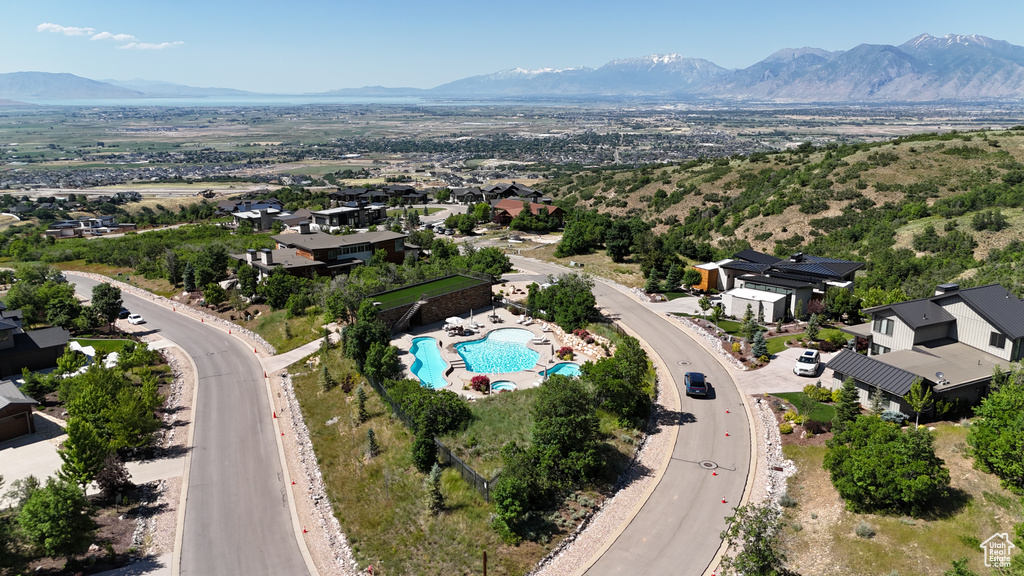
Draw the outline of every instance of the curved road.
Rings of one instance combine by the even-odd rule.
[[[180,503],[185,509],[180,575],[295,576],[309,574],[299,549],[286,496],[286,489],[262,369],[251,348],[218,330],[127,292],[121,292],[125,306],[146,319],[145,327],[181,346],[193,359],[197,368],[198,390],[193,420],[194,436],[189,472],[187,501]],[[69,281],[75,283],[79,292],[88,297],[97,281],[68,272]]]
[[[674,324],[608,283],[596,278],[594,292],[599,306],[632,330],[660,356],[672,380],[662,384],[676,386],[681,400],[681,410],[660,419],[659,426],[678,426],[678,434],[669,463],[656,487],[636,515],[592,565],[578,572],[593,576],[618,575],[702,575],[712,563],[721,545],[720,533],[725,527],[725,519],[741,501],[750,467],[750,435],[746,412],[740,396],[729,374],[716,358]],[[707,399],[687,398],[683,386],[683,373],[696,370],[706,374],[714,390]],[[571,271],[560,266],[513,256],[512,261],[529,276],[565,273]]]

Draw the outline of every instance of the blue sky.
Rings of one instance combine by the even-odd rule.
[[[461,78],[513,68],[599,66],[615,58],[674,53],[707,59],[726,68],[746,68],[781,48],[813,47],[845,51],[861,43],[898,45],[920,34],[978,34],[1024,46],[1024,3],[1019,0],[862,0],[840,3],[817,0],[616,0],[523,0],[508,2],[453,0],[272,1],[260,0],[178,0],[171,2],[104,0],[0,0],[0,73],[22,71],[66,72],[93,79],[142,79],[278,93],[298,93],[377,85],[428,88]]]

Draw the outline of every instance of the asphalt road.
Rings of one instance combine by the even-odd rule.
[[[648,500],[614,542],[585,573],[589,576],[619,575],[702,575],[711,564],[721,544],[720,533],[725,527],[725,519],[740,502],[749,472],[751,438],[746,414],[737,388],[719,361],[675,325],[609,284],[597,280],[594,291],[599,306],[639,335],[663,360],[681,400],[681,410],[659,419],[659,426],[678,426],[678,435],[668,467]],[[706,398],[687,398],[683,386],[683,374],[688,371],[704,372],[714,391]],[[515,266],[543,276],[568,272],[567,268],[512,256]]]
[[[282,470],[262,370],[251,349],[236,339],[145,299],[123,292],[124,306],[146,318],[145,327],[178,344],[193,358],[198,370],[198,393],[194,416],[194,439],[184,523],[180,574],[187,575],[291,576],[308,574],[293,531]],[[94,280],[68,272],[69,281],[75,283],[80,293],[90,296]]]

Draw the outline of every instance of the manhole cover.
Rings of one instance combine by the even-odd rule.
[[[718,467],[717,463],[709,460],[705,460],[698,463],[702,468],[712,470]]]
[[[677,361],[677,364],[685,366],[687,366],[691,364],[689,361],[684,360],[681,360]]]

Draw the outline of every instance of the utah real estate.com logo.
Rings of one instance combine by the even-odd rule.
[[[1006,568],[1010,567],[1011,551],[1015,546],[1011,541],[1007,533],[997,533],[979,545],[984,550],[985,560],[985,566],[990,567]]]

